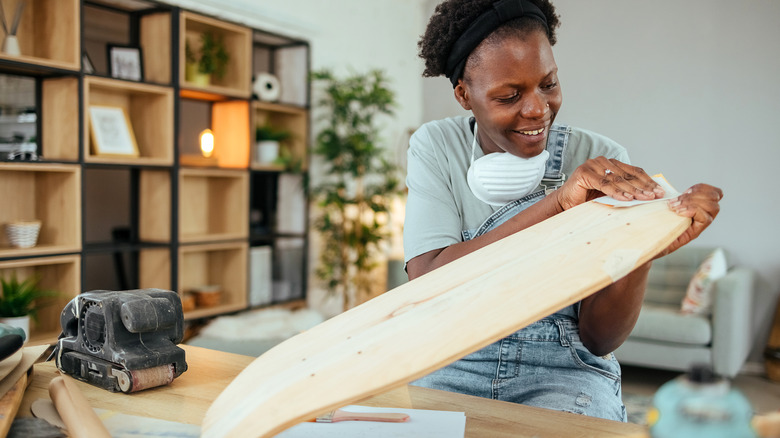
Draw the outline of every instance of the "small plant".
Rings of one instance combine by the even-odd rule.
[[[230,58],[226,48],[222,37],[211,32],[205,32],[201,34],[201,47],[199,52],[194,51],[188,42],[185,43],[185,57],[187,63],[197,65],[197,68],[200,73],[212,75],[218,78],[222,78],[226,72],[226,68]]]
[[[52,298],[58,295],[56,291],[45,290],[38,287],[39,277],[30,277],[22,281],[18,281],[16,275],[12,274],[10,279],[0,278],[0,283],[2,287],[2,296],[0,296],[0,317],[19,317],[29,315],[32,319],[37,321],[37,310],[42,304],[36,301],[47,298]]]
[[[279,129],[267,124],[263,125],[258,125],[256,128],[255,136],[256,141],[283,141],[287,140],[291,138],[291,134],[288,130]]]

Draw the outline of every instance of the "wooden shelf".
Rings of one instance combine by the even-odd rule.
[[[171,25],[171,12],[159,12],[143,15],[140,19],[140,45],[142,50],[144,81],[162,84],[171,84],[172,80],[171,55],[171,38],[172,34]]]
[[[142,241],[167,243],[171,241],[171,175],[169,170],[144,170],[140,171],[139,204],[139,237]]]
[[[304,171],[307,167],[308,160],[307,153],[309,117],[306,109],[300,107],[256,101],[252,101],[252,128],[268,124],[278,130],[284,130],[290,132],[293,137],[289,140],[282,142],[281,149],[287,154],[294,160],[300,162]],[[251,169],[255,170],[274,171],[284,170],[282,166],[272,163],[259,163],[257,151],[253,148],[251,159]]]
[[[15,56],[0,51],[0,59],[5,59],[48,67],[79,71],[81,62],[80,31],[80,0],[4,0],[3,5],[6,16],[6,22],[10,23],[20,2],[26,2],[17,32],[17,37],[20,49],[21,55]],[[0,41],[5,39],[6,34],[0,27]]]
[[[188,12],[182,12],[180,18],[180,38],[179,59],[180,83],[183,88],[236,97],[247,98],[251,97],[251,57],[252,31],[248,28]],[[186,67],[185,44],[189,44],[193,51],[198,51],[201,45],[201,35],[205,32],[210,32],[223,40],[230,57],[224,78],[212,78],[211,85],[201,86],[193,82],[188,81],[185,73]]]
[[[38,322],[31,322],[31,339],[38,339],[57,335],[61,332],[60,321],[60,313],[67,303],[81,292],[80,279],[80,258],[77,254],[69,256],[62,256],[26,259],[7,261],[0,261],[0,277],[6,278],[13,274],[20,280],[35,276],[40,278],[39,286],[44,289],[57,291],[60,295],[49,304],[38,311]]]
[[[158,165],[169,166],[173,164],[173,89],[169,87],[91,76],[84,79],[84,91],[85,113],[83,122],[84,136],[84,156],[86,162],[131,164],[138,165]],[[88,113],[91,105],[111,106],[123,108],[129,119],[138,145],[139,157],[102,156],[95,154],[91,145],[90,124]]]
[[[208,242],[236,239],[246,239],[248,235],[248,172],[241,171],[217,169],[181,168],[179,175],[179,239],[181,243]]]
[[[79,123],[78,114],[78,79],[74,77],[62,77],[42,80],[42,93],[41,122],[42,140],[41,145],[43,158],[50,160],[77,161],[79,157],[78,136]]]
[[[212,307],[197,308],[193,311],[185,312],[185,319],[193,319],[245,309],[247,305],[247,268],[248,246],[246,242],[228,242],[198,245],[184,245],[179,247],[179,293],[187,293],[197,288],[207,285],[221,285],[221,303]]]
[[[18,257],[79,251],[81,247],[81,218],[80,209],[73,207],[81,205],[81,171],[78,165],[38,163],[12,164],[0,162],[0,193],[4,193],[3,206],[0,210],[0,224],[21,220],[41,220],[42,224],[37,245],[32,248],[12,248],[7,241],[4,231],[0,237],[0,258]]]
[[[139,288],[159,288],[169,290],[171,289],[171,251],[167,248],[161,248],[159,249],[145,249],[140,251],[139,256]]]

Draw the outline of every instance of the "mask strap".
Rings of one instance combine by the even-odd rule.
[[[475,160],[475,153],[476,147],[478,143],[477,138],[478,127],[475,121],[474,123],[474,129],[473,127],[474,138],[472,143],[471,154],[471,164],[473,164]]]

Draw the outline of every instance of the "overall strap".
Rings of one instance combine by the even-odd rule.
[[[547,146],[546,148],[550,155],[546,165],[545,173],[541,183],[545,190],[546,195],[562,186],[566,179],[566,175],[563,172],[563,163],[565,151],[568,143],[568,139],[571,132],[571,126],[560,124],[553,124],[548,135]]]

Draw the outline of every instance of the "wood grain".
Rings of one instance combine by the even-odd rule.
[[[0,436],[6,436],[18,410],[26,388],[28,379],[27,373],[23,373],[18,379],[8,392],[0,399]]]
[[[504,337],[535,321],[594,293],[652,258],[679,236],[690,225],[690,219],[677,216],[662,201],[625,209],[616,209],[593,203],[584,204],[466,256],[340,315],[281,344],[257,359],[239,375],[212,405],[203,421],[203,437],[240,436],[271,436],[305,419],[387,390],[420,377]]]

